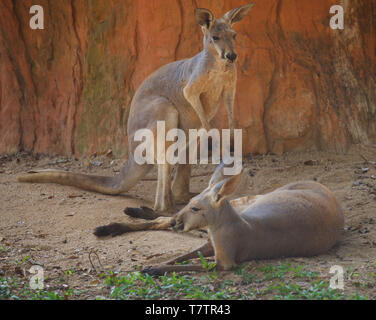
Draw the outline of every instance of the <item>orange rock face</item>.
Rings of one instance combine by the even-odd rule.
[[[202,34],[193,17],[194,6],[210,8],[217,17],[233,8],[245,4],[245,0],[199,0],[195,1],[169,0],[121,0],[61,1],[41,0],[37,2],[44,8],[45,30],[33,30],[29,27],[31,0],[16,1],[2,0],[0,4],[0,153],[12,153],[22,150],[51,154],[81,155],[110,148],[118,154],[127,154],[126,128],[128,111],[132,97],[144,78],[164,64],[197,54],[202,48]],[[245,19],[234,27],[238,32],[238,80],[235,113],[238,126],[244,129],[243,149],[245,153],[281,153],[292,150],[321,149],[344,152],[350,144],[376,142],[376,1],[296,0],[254,0],[256,5]],[[332,30],[329,26],[331,5],[342,4],[345,10],[345,30]],[[221,108],[212,125],[219,128],[226,127],[227,121],[225,110]]]

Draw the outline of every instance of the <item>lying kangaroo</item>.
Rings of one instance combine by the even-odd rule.
[[[173,218],[161,218],[153,224],[148,222],[151,229],[162,229],[167,228],[169,223],[176,230],[181,230],[185,232],[197,229],[207,228],[210,236],[209,242],[199,249],[171,261],[167,264],[185,261],[192,258],[197,258],[198,250],[205,256],[215,256],[216,263],[218,270],[228,270],[241,263],[254,259],[266,259],[297,256],[313,256],[326,252],[336,244],[340,238],[344,225],[344,218],[342,210],[333,193],[326,187],[316,182],[305,181],[289,184],[267,194],[236,199],[229,202],[227,198],[235,191],[239,183],[241,175],[229,177],[223,176],[223,163],[216,170],[211,179],[208,187],[199,195],[194,198]],[[193,271],[204,271],[201,265],[165,265],[143,271],[154,274],[162,274],[166,272]],[[98,228],[96,232],[96,236],[121,234],[121,224]]]
[[[157,121],[164,121],[166,130],[179,128],[187,133],[189,129],[203,128],[209,130],[211,121],[217,112],[220,102],[223,101],[227,109],[230,129],[234,129],[233,112],[236,81],[236,68],[235,63],[237,56],[235,49],[235,42],[236,32],[231,28],[234,24],[242,20],[248,13],[254,4],[250,3],[239,8],[231,10],[221,18],[216,20],[212,12],[206,9],[195,9],[195,17],[204,34],[204,50],[192,58],[179,61],[163,66],[147,78],[136,92],[131,104],[127,128],[128,132],[129,154],[128,160],[120,175],[113,177],[104,177],[49,170],[36,172],[17,178],[21,182],[44,183],[55,183],[74,186],[91,191],[112,195],[116,195],[126,192],[148,173],[152,166],[147,164],[139,165],[134,158],[134,151],[140,143],[134,141],[135,133],[140,129],[149,129],[154,133],[155,145],[157,147]],[[158,165],[158,179],[154,211],[166,211],[173,206],[174,201],[187,203],[191,197],[189,190],[189,185],[191,170],[190,165],[179,165],[171,188],[170,176],[171,166],[167,163]],[[166,149],[172,143],[166,143]]]

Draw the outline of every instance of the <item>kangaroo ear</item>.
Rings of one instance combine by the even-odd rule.
[[[242,174],[241,172],[240,174],[227,178],[221,181],[215,185],[212,189],[212,197],[214,202],[219,203],[233,194],[236,190],[241,180]]]
[[[201,27],[206,27],[204,28],[210,29],[215,19],[213,14],[210,10],[201,8],[196,8],[195,11],[195,16],[196,20]]]
[[[211,178],[209,183],[209,187],[212,186],[225,179],[226,177],[224,174],[223,169],[225,166],[224,162],[221,162],[221,164],[217,166],[217,167]]]
[[[248,4],[232,10],[228,12],[224,15],[224,20],[229,24],[232,26],[234,24],[240,21],[247,15],[254,5],[254,3],[250,3]]]

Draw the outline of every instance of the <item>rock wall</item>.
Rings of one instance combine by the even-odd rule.
[[[22,150],[51,154],[82,155],[111,148],[117,155],[125,154],[127,150],[126,126],[128,112],[132,96],[145,77],[163,64],[195,55],[202,47],[202,34],[193,17],[194,7],[208,7],[218,16],[247,2],[243,0],[45,0],[36,1],[44,8],[45,30],[31,30],[29,8],[36,2],[31,0],[0,0],[0,153],[12,153]],[[234,28],[238,31],[238,80],[235,113],[240,127],[244,129],[244,153],[281,153],[292,150],[321,149],[343,152],[353,143],[367,144],[376,140],[376,2],[363,0],[253,0],[256,4],[249,15]],[[331,30],[329,8],[337,3],[345,8],[345,30]],[[225,110],[221,108],[212,125],[226,128],[227,121]]]

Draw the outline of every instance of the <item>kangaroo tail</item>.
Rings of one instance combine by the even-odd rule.
[[[20,176],[16,179],[20,182],[37,183],[54,183],[77,187],[88,191],[92,191],[104,194],[115,195],[128,191],[132,187],[149,171],[150,167],[138,165],[131,157],[127,162],[121,173],[117,176],[113,177],[98,176],[54,170],[48,170],[32,171],[26,175]]]
[[[115,223],[109,225],[97,227],[94,231],[94,235],[99,238],[108,237],[110,236],[113,237],[119,236],[128,232],[137,231],[130,227],[127,224]]]
[[[29,172],[29,174],[18,177],[17,179],[19,182],[34,183],[55,183],[63,185],[74,186],[85,190],[98,192],[105,194],[119,194],[119,189],[115,184],[115,178],[112,177],[94,176],[77,173],[68,172],[55,170],[41,170],[39,171],[33,171]]]

